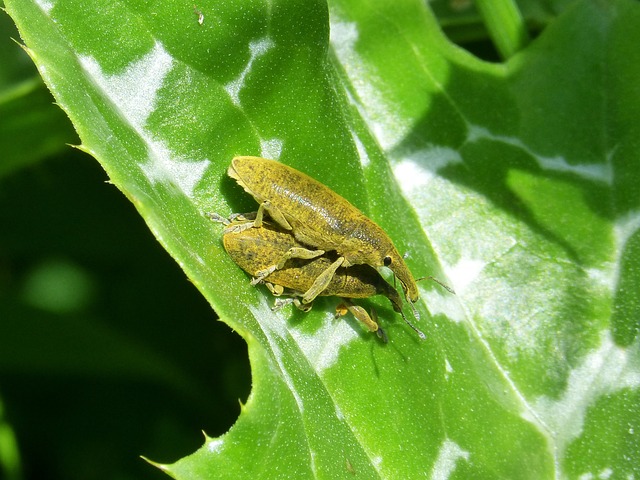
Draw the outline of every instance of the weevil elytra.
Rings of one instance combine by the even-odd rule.
[[[377,268],[385,266],[391,269],[402,285],[406,299],[412,307],[420,297],[415,280],[401,256],[384,230],[362,213],[344,198],[311,177],[279,162],[258,157],[241,156],[233,158],[227,174],[236,180],[260,205],[253,226],[260,227],[265,212],[283,229],[291,231],[299,243],[318,250],[309,250],[308,255],[336,251],[339,257],[319,275],[303,297],[304,304],[310,302],[327,287],[338,268],[362,264]],[[276,264],[276,268],[281,268],[291,254]],[[260,276],[266,277],[271,271],[263,271]],[[417,311],[413,307],[414,315],[418,318]]]
[[[211,218],[227,225],[222,240],[226,251],[241,268],[254,277],[261,271],[267,269],[289,251],[300,246],[293,234],[267,222],[262,222],[262,228],[253,228],[245,229],[241,226],[252,221],[238,215],[229,221],[212,214]],[[379,327],[376,320],[371,318],[363,308],[352,304],[346,298],[366,298],[376,295],[384,295],[389,299],[394,310],[424,339],[424,334],[407,320],[402,311],[402,301],[397,291],[381,277],[375,269],[367,265],[357,265],[347,268],[339,268],[326,287],[319,295],[324,296],[337,296],[343,298],[344,309],[339,309],[339,314],[344,314],[347,309],[371,331],[376,332],[386,342],[386,335]],[[281,269],[274,270],[266,277],[259,280],[267,285],[274,295],[286,294],[292,298],[278,304],[295,303],[300,309],[308,309],[311,304],[301,304],[296,297],[302,297],[318,276],[335,261],[336,255],[335,252],[309,259],[293,258],[288,259]]]

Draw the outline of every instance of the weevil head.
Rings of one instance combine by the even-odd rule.
[[[389,250],[383,251],[378,248],[367,248],[367,246],[359,250],[357,257],[348,258],[350,264],[361,263],[365,263],[376,268],[386,267],[390,269],[401,284],[406,300],[412,304],[418,300],[419,296],[416,282],[411,272],[402,258],[391,243]]]
[[[418,300],[419,296],[417,285],[413,276],[402,258],[394,248],[382,256],[382,264],[390,269],[401,284],[406,298],[410,303],[414,303]]]
[[[375,268],[387,267],[392,271],[401,284],[407,301],[414,303],[418,300],[419,295],[416,283],[412,274],[390,239],[381,227],[369,220],[361,220],[360,225],[352,230],[349,238],[343,242],[340,253],[344,255],[350,265],[357,264],[367,264]]]

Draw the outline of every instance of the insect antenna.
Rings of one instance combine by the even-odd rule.
[[[455,291],[450,287],[441,281],[431,276],[424,276],[426,277],[422,277],[415,280],[416,282],[421,281],[427,279],[429,279],[437,283],[448,291],[453,294],[455,294]]]
[[[403,319],[418,335],[422,340],[426,340],[426,335],[419,329],[409,321],[401,310],[400,310],[399,314],[400,313]],[[417,311],[414,305],[410,302],[408,302],[411,307],[415,317],[418,321],[420,318],[419,314]]]

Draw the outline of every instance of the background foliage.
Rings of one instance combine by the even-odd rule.
[[[520,4],[529,32],[509,2],[477,2],[484,21],[464,1],[431,5],[449,36],[495,62],[499,55],[482,50],[489,34],[505,63],[483,62],[446,40],[429,8],[419,2],[227,2],[194,5],[183,2],[5,2],[28,50],[58,102],[72,119],[78,138],[16,45],[5,37],[0,87],[2,160],[0,170],[0,254],[0,465],[9,478],[164,477],[136,455],[170,463],[197,450],[196,454],[160,467],[177,478],[243,477],[526,478],[639,476],[638,327],[638,133],[639,5],[633,1],[530,3]],[[371,215],[390,233],[415,275],[436,274],[457,289],[456,297],[422,283],[421,324],[429,339],[420,343],[382,301],[363,302],[379,309],[391,339],[384,347],[352,321],[332,321],[333,300],[321,301],[308,316],[287,310],[273,315],[266,291],[251,288],[216,240],[221,231],[202,212],[250,211],[255,205],[224,173],[233,154],[258,154],[278,158],[320,179]],[[127,196],[156,237],[218,313],[247,343],[253,377],[250,397],[246,343],[215,318],[208,306],[150,234],[140,218],[107,179]],[[237,399],[243,400],[242,415],[226,435],[239,410]],[[83,152],[92,153],[106,173]]]

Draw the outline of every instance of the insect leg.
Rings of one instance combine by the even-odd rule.
[[[316,278],[312,285],[302,297],[302,302],[306,304],[311,302],[328,286],[336,271],[345,261],[345,257],[340,257],[335,261]]]
[[[215,222],[220,223],[226,226],[230,224],[230,220],[217,213],[213,212],[209,212],[211,213],[206,213],[206,216],[211,220]]]
[[[255,220],[256,216],[257,216],[257,212],[250,212],[248,213],[234,213],[230,215],[228,220],[231,222],[237,222],[235,221],[243,222],[251,220]]]
[[[284,287],[270,283],[271,282],[264,282],[266,286],[274,296],[281,296],[284,292]]]
[[[269,200],[264,200],[260,205],[254,221],[254,226],[261,227],[264,214],[265,210],[271,219],[278,225],[282,228],[286,230],[292,230],[291,226],[284,216],[284,215],[278,208],[273,206]]]
[[[377,335],[385,344],[388,343],[388,338],[385,332],[379,325],[377,314],[376,310],[372,308],[371,312],[372,320],[378,325],[378,329],[376,332]]]
[[[275,271],[283,268],[287,261],[294,258],[305,259],[313,259],[325,253],[324,250],[312,250],[302,247],[291,247],[280,259],[277,263],[257,272],[256,273],[256,277],[251,281],[252,285],[259,283]]]
[[[336,317],[344,316],[348,312],[352,313],[354,317],[365,325],[370,332],[375,332],[379,329],[379,325],[373,320],[363,307],[354,304],[346,299],[343,299],[343,302],[336,307]]]
[[[292,303],[300,310],[304,312],[310,311],[312,307],[312,304],[302,304],[298,298],[294,297],[290,297],[286,298],[277,298],[271,311],[276,311]]]
[[[370,332],[375,332],[384,343],[388,342],[387,336],[378,324],[376,311],[373,308],[370,316],[363,307],[355,305],[350,301],[346,299],[343,299],[343,303],[339,304],[337,308],[336,317],[343,316],[349,311],[355,318],[366,326]]]
[[[215,213],[207,213],[206,216],[212,221],[223,224],[226,227],[222,233],[238,233],[253,227],[256,214],[255,212],[246,214],[239,214],[235,213],[230,215],[228,219],[214,212]]]

